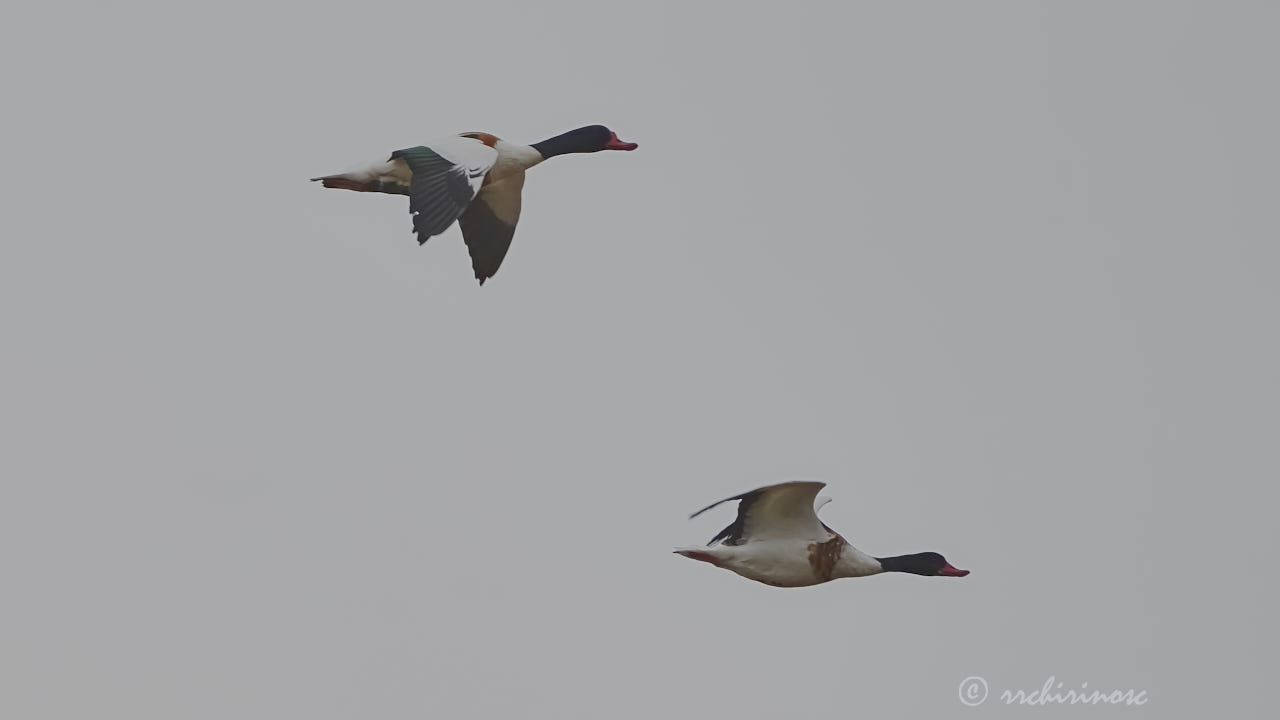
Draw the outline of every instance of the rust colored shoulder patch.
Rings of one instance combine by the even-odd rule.
[[[825,582],[831,580],[836,565],[846,544],[843,538],[836,533],[827,542],[813,543],[808,544],[809,563],[820,582]]]
[[[469,132],[460,134],[463,137],[476,138],[489,147],[494,147],[499,138],[491,134],[483,132]]]

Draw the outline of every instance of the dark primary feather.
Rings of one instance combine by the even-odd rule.
[[[751,506],[763,493],[762,488],[718,501],[696,512],[690,516],[690,520],[722,503],[738,500],[737,516],[733,522],[722,530],[706,544],[710,546],[723,539],[726,545],[736,545],[741,544],[745,526],[745,518]]]
[[[518,218],[520,207],[520,190],[523,183],[523,176],[505,179],[484,187],[460,218],[459,223],[472,260],[474,275],[481,285],[497,272],[510,247],[516,226],[500,219],[495,213],[489,202],[514,204],[514,208],[510,208]]]
[[[391,158],[402,158],[412,171],[412,177],[408,194],[410,198],[410,211],[413,215],[414,230],[421,245],[431,237],[442,233],[466,210],[475,195],[467,167],[453,164],[424,145],[393,152]]]

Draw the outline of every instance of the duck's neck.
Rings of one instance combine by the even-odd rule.
[[[495,145],[498,155],[497,159],[487,176],[486,182],[494,182],[516,173],[522,172],[543,161],[543,157],[530,146],[510,143],[500,140]]]
[[[584,148],[583,139],[579,130],[573,130],[531,145],[530,146],[540,154],[543,159],[549,159],[558,155],[593,152]]]

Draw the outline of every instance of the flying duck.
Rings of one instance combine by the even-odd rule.
[[[531,145],[512,144],[486,132],[468,132],[425,145],[394,151],[388,160],[357,171],[313,178],[328,188],[407,195],[414,229],[420,244],[443,232],[457,219],[471,257],[475,276],[481,285],[496,273],[510,246],[521,208],[521,194],[526,170],[551,157],[574,153],[592,153],[604,150],[635,150],[638,144],[621,141],[614,132],[599,124],[579,128]]]
[[[729,570],[749,579],[777,587],[801,587],[823,583],[837,578],[866,576],[887,572],[901,572],[927,576],[965,577],[970,571],[954,568],[941,554],[930,552],[891,557],[877,558],[858,550],[818,518],[817,511],[831,499],[817,497],[825,482],[797,481],[767,486],[714,503],[693,514],[693,518],[725,502],[738,500],[738,512],[735,521],[712,538],[707,547],[679,548],[675,553]]]

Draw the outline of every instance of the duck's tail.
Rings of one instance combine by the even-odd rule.
[[[391,194],[409,194],[409,179],[411,175],[403,164],[391,161],[362,170],[311,178],[311,181],[321,182],[324,187],[350,190],[360,192],[377,192]]]
[[[351,190],[361,192],[366,192],[370,191],[370,184],[344,174],[334,175],[311,178],[311,181],[320,181],[325,188],[334,188]]]
[[[709,563],[719,567],[721,564],[721,558],[714,553],[706,548],[700,547],[686,547],[677,549],[672,552],[695,560]]]

